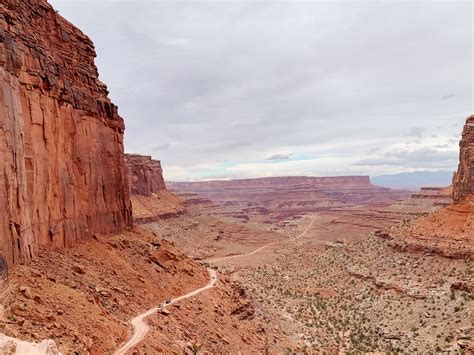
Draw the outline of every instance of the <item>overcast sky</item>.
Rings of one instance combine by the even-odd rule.
[[[96,45],[99,72],[126,123],[126,148],[128,152],[147,154],[161,160],[167,180],[184,180],[282,175],[320,175],[365,174],[376,175],[419,170],[455,170],[458,158],[458,142],[466,116],[473,112],[473,11],[471,2],[382,2],[378,1],[312,2],[249,2],[105,1],[49,0],[60,13],[90,36]]]

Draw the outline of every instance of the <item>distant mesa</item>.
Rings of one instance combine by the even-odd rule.
[[[306,213],[318,212],[335,208],[366,204],[381,204],[392,203],[403,198],[408,197],[411,193],[407,190],[398,190],[372,185],[369,176],[344,176],[324,177],[290,176],[288,177],[273,177],[231,180],[218,180],[194,182],[169,182],[167,186],[192,202],[201,201],[206,204],[209,200],[224,206],[235,206],[232,216],[246,220],[249,213],[259,210],[265,212],[268,223],[279,222],[289,218],[296,218]]]

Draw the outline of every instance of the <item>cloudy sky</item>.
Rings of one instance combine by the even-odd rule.
[[[455,170],[458,157],[458,142],[465,117],[473,112],[473,11],[471,2],[342,1],[338,2],[255,1],[185,2],[175,1],[49,0],[58,11],[93,39],[97,48],[100,77],[109,87],[110,95],[126,122],[126,151],[147,154],[162,160],[167,180],[176,180],[287,175],[385,174],[422,170]]]

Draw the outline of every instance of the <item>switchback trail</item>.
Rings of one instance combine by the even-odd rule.
[[[118,355],[124,355],[128,351],[134,348],[137,344],[141,342],[149,331],[149,327],[146,322],[146,318],[158,311],[162,309],[166,308],[180,301],[197,295],[202,292],[207,290],[215,286],[218,280],[216,271],[212,269],[207,269],[209,274],[210,280],[208,284],[203,287],[190,292],[184,295],[171,299],[169,303],[163,303],[159,306],[154,307],[143,313],[134,318],[130,323],[133,327],[133,331],[132,335],[128,341],[118,350],[113,354]]]
[[[299,239],[305,235],[311,228],[315,221],[318,217],[318,215],[316,215],[312,220],[308,227],[301,233],[295,237],[293,238],[289,238],[288,240],[280,241],[275,241],[267,244],[249,253],[232,255],[228,256],[209,259],[205,260],[207,262],[218,262],[231,259],[243,257],[251,256],[272,245],[285,242],[298,240]]]

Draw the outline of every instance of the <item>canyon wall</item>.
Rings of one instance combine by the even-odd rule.
[[[117,112],[116,106],[109,100],[106,86],[99,81],[97,68],[94,63],[95,51],[91,40],[61,16],[44,0],[3,0],[0,4],[0,212],[0,265],[11,265],[31,258],[38,248],[68,246],[95,234],[118,232],[132,223],[131,206],[123,153],[124,122]]]
[[[221,180],[194,182],[172,182],[168,183],[169,188],[178,192],[187,200],[188,207],[196,202],[204,202],[199,208],[213,208],[212,204],[215,203],[222,207],[223,215],[247,221],[251,217],[257,215],[267,223],[277,223],[309,213],[315,213],[336,208],[365,204],[373,205],[391,203],[408,196],[409,192],[405,190],[395,190],[371,184],[369,176],[346,176],[324,177],[292,176],[288,177],[278,177],[232,180]]]
[[[154,193],[157,193],[166,189],[166,187],[161,166],[161,162],[159,160],[155,160],[150,156],[146,156],[135,154],[125,154],[125,162],[128,176],[128,180],[130,184],[130,193],[145,196],[150,196]]]
[[[239,188],[260,187],[273,188],[293,186],[330,187],[338,187],[342,186],[347,187],[366,186],[370,185],[370,176],[346,176],[324,177],[292,176],[283,176],[281,177],[271,177],[228,180],[214,180],[195,182],[170,182],[170,187],[180,190],[193,190],[197,188],[201,190],[209,189],[209,190],[225,188],[224,189],[230,188],[233,189]]]
[[[163,173],[160,160],[151,159],[153,157],[136,154],[125,154],[125,161],[130,189],[130,196],[132,204],[133,213],[133,217],[136,222],[141,223],[153,222],[159,219],[173,217],[178,215],[184,212],[182,200],[169,191],[168,191],[163,177]]]
[[[453,198],[455,203],[470,202],[474,202],[474,115],[467,118],[462,135],[462,138],[460,142],[460,156],[458,169],[453,178]]]

